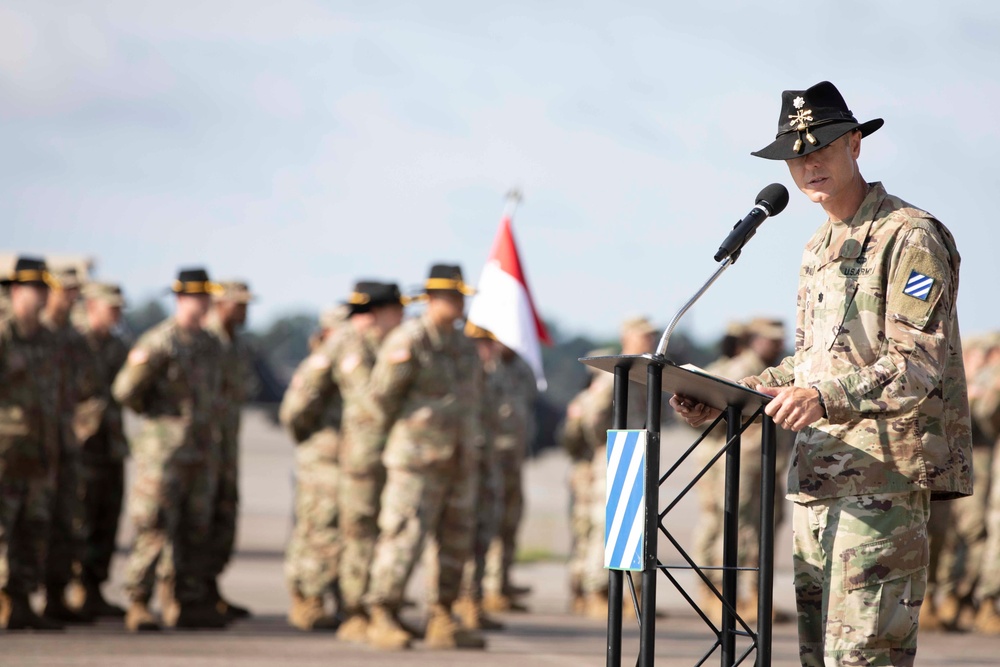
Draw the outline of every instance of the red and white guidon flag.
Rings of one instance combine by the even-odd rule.
[[[540,343],[551,345],[551,340],[544,324],[537,314],[519,257],[512,231],[510,215],[505,214],[502,219],[488,259],[482,273],[469,311],[468,320],[473,324],[489,331],[502,343],[517,353],[533,369],[540,390],[546,387]]]

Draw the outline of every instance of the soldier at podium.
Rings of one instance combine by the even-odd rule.
[[[951,233],[935,217],[889,194],[880,182],[866,182],[857,166],[863,139],[883,126],[881,118],[859,123],[836,88],[826,81],[807,89],[783,91],[776,140],[753,155],[785,162],[797,187],[812,201],[821,205],[827,218],[806,244],[799,280],[795,354],[743,383],[774,397],[765,410],[779,426],[797,433],[788,482],[788,497],[793,500],[794,574],[799,624],[800,658],[803,665],[913,665],[916,653],[919,612],[926,588],[929,553],[927,525],[931,500],[945,500],[972,494],[970,415],[956,305],[960,258]],[[675,395],[670,403],[689,424],[696,426],[717,415],[718,410]]]

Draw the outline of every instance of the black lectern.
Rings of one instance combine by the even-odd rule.
[[[614,374],[613,430],[626,430],[629,380],[646,385],[646,405],[644,487],[641,605],[636,599],[632,578],[627,578],[640,627],[638,666],[652,667],[654,658],[657,572],[662,573],[693,608],[715,636],[715,642],[697,665],[703,664],[720,648],[722,667],[743,664],[750,654],[756,651],[756,666],[770,667],[771,661],[773,569],[774,546],[775,424],[762,410],[771,397],[695,369],[676,365],[664,357],[665,342],[678,317],[665,334],[657,354],[583,358],[582,363]],[[709,469],[705,468],[661,511],[658,501],[659,486],[669,478],[715,427],[726,421],[727,445],[708,464],[713,465],[724,453],[726,460],[723,536],[722,591],[718,591],[705,574],[704,568],[694,562],[666,527],[664,519],[676,504]],[[753,630],[737,613],[737,515],[741,438],[742,432],[757,418],[763,419],[762,442],[761,520],[757,627]],[[663,392],[687,396],[724,411],[660,477],[660,441],[661,405]],[[622,641],[623,569],[609,569],[607,667],[621,667]],[[722,626],[718,628],[674,577],[676,570],[692,570],[723,602]],[[662,533],[678,551],[685,562],[676,564],[661,564],[657,555],[658,533]],[[750,646],[737,655],[737,637],[749,638]]]

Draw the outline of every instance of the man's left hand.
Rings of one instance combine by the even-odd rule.
[[[812,388],[790,387],[782,387],[778,388],[758,386],[755,391],[775,397],[765,408],[765,413],[772,418],[778,426],[786,430],[797,432],[802,430],[823,417],[823,409],[820,403],[817,391]]]

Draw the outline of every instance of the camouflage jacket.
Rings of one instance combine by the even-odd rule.
[[[114,335],[101,338],[86,330],[81,333],[89,349],[98,385],[95,395],[76,404],[73,422],[74,433],[81,445],[83,455],[86,459],[96,461],[123,461],[128,453],[128,444],[124,432],[121,407],[112,395],[111,386],[117,374],[124,364],[128,354],[128,348],[122,339]]]
[[[220,420],[222,438],[228,442],[235,442],[238,437],[241,408],[258,391],[258,380],[254,367],[254,354],[252,349],[243,337],[236,335],[231,337],[216,317],[212,317],[205,329],[217,339],[221,350],[222,376],[222,384],[217,403],[217,407]]]
[[[19,333],[15,320],[11,317],[0,321],[0,479],[7,476],[18,477],[45,475],[58,456],[60,436],[61,363],[59,345],[51,333],[43,327],[29,339]]]
[[[970,381],[970,407],[973,419],[974,445],[993,446],[1000,435],[1000,365],[989,365],[980,370]]]
[[[49,331],[59,350],[61,385],[60,405],[61,441],[63,447],[79,448],[80,440],[75,432],[74,424],[76,407],[81,403],[89,400],[100,394],[101,390],[96,363],[84,338],[68,319],[64,324],[57,324],[43,314],[42,325]]]
[[[470,459],[460,461],[460,465],[476,467],[476,445],[482,435],[480,402],[483,394],[483,367],[471,340],[459,331],[438,331],[425,315],[417,319],[406,321],[390,334],[381,348],[372,374],[371,387],[373,397],[389,430],[382,462],[388,467],[415,469],[447,462],[457,455]]]
[[[585,432],[585,418],[588,407],[588,399],[590,395],[589,386],[572,398],[567,406],[565,418],[561,430],[559,439],[561,446],[574,462],[588,462],[593,459],[595,448],[593,435],[589,438]]]
[[[874,183],[852,221],[823,224],[807,244],[803,255],[797,304],[796,351],[777,366],[744,381],[751,385],[815,387],[822,393],[828,415],[797,435],[788,486],[790,498],[801,500],[929,489],[936,500],[972,493],[970,419],[956,306],[960,258],[949,230],[929,214],[887,194],[880,183]]]
[[[343,410],[343,397],[333,375],[333,369],[337,361],[336,334],[326,340],[298,366],[286,391],[279,410],[280,420],[289,430],[298,446],[296,456],[300,463],[316,460],[335,463],[339,456]],[[341,330],[350,328],[344,325]]]
[[[501,359],[494,374],[497,390],[495,443],[498,450],[519,450],[523,453],[533,435],[535,398],[537,394],[537,386],[535,377],[530,367],[519,356],[515,355],[509,359]]]
[[[183,330],[171,317],[143,334],[128,354],[126,362],[112,384],[112,394],[115,399],[144,417],[142,428],[130,444],[134,453],[180,463],[193,463],[216,459],[219,455],[219,432],[216,418],[216,401],[222,386],[221,352],[218,341],[204,330],[193,333]]]
[[[373,330],[362,333],[349,324],[337,330],[331,340],[333,362],[331,368],[332,376],[343,397],[343,418],[341,432],[341,465],[344,470],[356,474],[369,473],[380,467],[384,440],[385,427],[381,420],[382,414],[373,401],[369,388],[371,374],[381,342]]]

